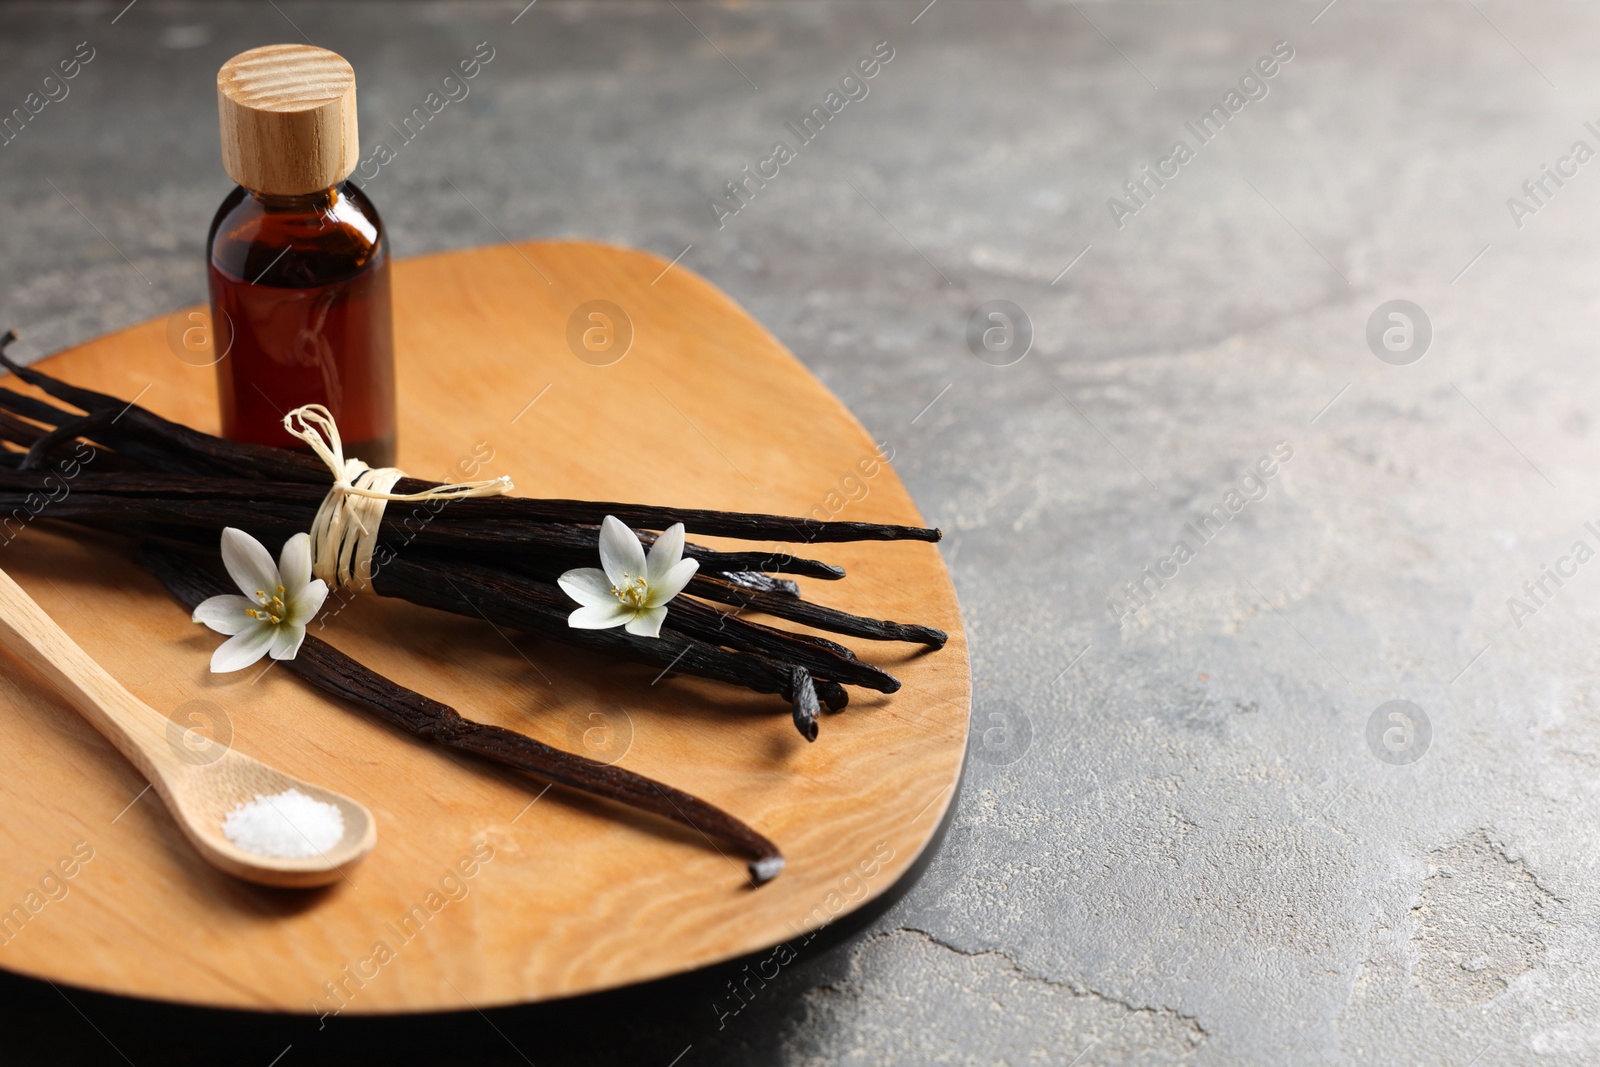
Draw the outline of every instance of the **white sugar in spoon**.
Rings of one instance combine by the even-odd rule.
[[[214,758],[209,751],[201,760],[178,741],[182,734],[168,718],[138,699],[94,661],[13,579],[0,570],[0,643],[36,670],[143,774],[165,803],[187,838],[210,864],[241,879],[270,886],[309,887],[329,884],[342,877],[341,869],[362,860],[375,846],[376,826],[369,809],[353,799],[289,775],[229,748]],[[272,796],[292,788],[339,809],[345,827],[342,839],[325,852],[305,858],[282,858],[255,854],[233,844],[223,834],[222,825],[229,812],[260,795]]]

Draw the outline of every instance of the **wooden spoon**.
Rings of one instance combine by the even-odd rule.
[[[341,868],[360,862],[375,846],[376,826],[369,809],[353,799],[289,775],[220,744],[200,749],[184,743],[194,735],[138,699],[104,670],[10,577],[0,570],[0,643],[40,673],[148,779],[192,844],[208,862],[231,875],[260,884],[285,887],[309,887],[330,884],[343,876]],[[339,808],[344,822],[344,837],[328,851],[308,858],[283,858],[259,855],[234,846],[222,833],[223,821],[232,810],[260,795],[270,796],[291,788]]]

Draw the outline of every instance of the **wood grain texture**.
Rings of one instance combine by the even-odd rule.
[[[146,702],[183,720],[225,722],[237,748],[367,803],[378,820],[379,848],[344,881],[313,893],[263,889],[223,876],[198,859],[133,768],[15,659],[0,674],[0,967],[87,987],[183,1002],[272,1010],[377,1012],[452,1009],[546,999],[646,980],[755,951],[858,907],[885,891],[922,852],[952,799],[965,747],[970,691],[965,637],[953,588],[934,544],[876,543],[819,546],[818,555],[848,568],[843,582],[801,581],[808,597],[860,613],[938,625],[951,639],[937,654],[898,644],[849,643],[906,683],[893,697],[853,690],[850,709],[825,718],[816,744],[800,739],[781,700],[610,662],[465,619],[371,596],[325,610],[322,637],[402,683],[450,702],[465,714],[638,770],[724,806],[779,842],[789,866],[770,886],[750,889],[741,863],[692,833],[440,752],[315,693],[283,670],[209,676],[214,635],[191,624],[115,538],[92,544],[34,523],[0,551],[0,564],[116,677]],[[519,493],[802,514],[844,503],[836,517],[920,525],[922,519],[890,468],[864,480],[857,465],[877,448],[847,410],[759,325],[706,281],[653,255],[581,243],[535,243],[442,254],[395,264],[401,466],[425,478],[512,475]],[[173,340],[190,321],[181,313],[88,344],[44,363],[53,374],[132,398],[167,416],[215,430],[214,372]],[[580,360],[568,347],[569,319],[597,299],[624,309],[634,336],[624,359],[605,367]]]
[[[287,44],[256,47],[231,58],[218,70],[217,83],[223,165],[230,177],[245,188],[269,194],[292,195],[319,192],[335,186],[354,170],[359,159],[359,147],[355,75],[349,63],[336,53],[309,45]]]
[[[83,649],[11,577],[0,570],[0,644],[48,682],[54,692],[92,724],[147,779],[200,856],[226,873],[264,885],[283,887],[325,886],[339,880],[375,847],[375,821],[360,802],[293,777],[248,756],[236,748],[220,746],[195,730],[173,729],[181,725],[139,700]],[[223,833],[224,820],[239,806],[262,796],[273,796],[292,788],[339,809],[345,830],[340,841],[314,856],[285,858],[253,854],[233,844]]]

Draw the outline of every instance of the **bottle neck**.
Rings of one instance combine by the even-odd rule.
[[[336,186],[325,190],[304,194],[272,194],[251,190],[247,190],[252,198],[267,212],[296,214],[325,213],[333,207],[339,198],[340,188]]]

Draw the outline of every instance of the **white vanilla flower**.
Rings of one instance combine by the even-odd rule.
[[[231,638],[216,649],[211,660],[211,672],[226,673],[243,669],[267,654],[278,660],[294,659],[305,636],[307,624],[322,606],[328,591],[325,581],[311,578],[312,565],[308,533],[297,533],[284,544],[277,566],[263,545],[247,533],[231,527],[222,531],[221,554],[227,571],[244,595],[220,595],[204,601],[194,611],[191,619]]]
[[[698,570],[698,560],[682,558],[685,528],[680,522],[663,531],[650,550],[648,560],[636,533],[612,515],[605,518],[601,528],[599,550],[603,569],[585,568],[566,571],[558,580],[560,587],[581,606],[568,617],[570,628],[605,629],[623,625],[630,634],[656,638],[667,613],[665,605],[681,591]]]

